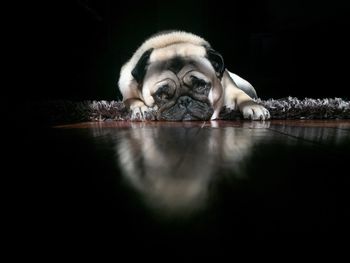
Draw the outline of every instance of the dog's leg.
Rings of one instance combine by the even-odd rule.
[[[224,89],[224,106],[231,109],[238,109],[242,112],[244,119],[259,120],[264,120],[270,118],[270,114],[268,110],[262,106],[257,103],[249,96],[242,90],[237,87],[235,83],[230,76],[227,70],[224,73],[221,83]]]

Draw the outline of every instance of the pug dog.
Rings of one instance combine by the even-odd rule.
[[[213,120],[218,118],[220,112],[224,107],[234,110],[239,110],[245,119],[258,120],[265,120],[270,118],[269,111],[253,100],[257,97],[255,89],[249,82],[230,72],[225,67],[223,57],[211,47],[207,41],[200,37],[191,33],[180,31],[161,32],[149,38],[138,48],[131,58],[121,69],[118,85],[125,104],[131,111],[131,120],[147,120],[153,115],[157,120],[176,121],[199,120]]]

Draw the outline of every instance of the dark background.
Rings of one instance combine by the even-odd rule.
[[[170,1],[145,1],[74,0],[70,1],[53,1],[29,3],[14,2],[3,10],[7,20],[4,24],[10,36],[12,71],[9,96],[13,98],[34,99],[71,99],[75,100],[96,99],[112,100],[120,97],[117,84],[120,68],[147,37],[160,30],[177,29],[193,32],[207,39],[216,50],[222,53],[228,69],[249,80],[256,88],[260,97],[264,99],[290,96],[319,98],[324,97],[338,97],[349,98],[348,75],[348,57],[349,9],[345,1],[265,0],[253,1],[230,1],[230,8],[227,3],[216,1],[192,1],[188,0]]]
[[[95,231],[103,230],[115,240],[120,240],[130,234],[126,224],[137,225],[139,213],[133,214],[135,208],[123,202],[137,203],[125,192],[115,191],[113,182],[114,174],[112,142],[103,137],[92,139],[89,130],[71,131],[56,129],[38,129],[36,112],[19,103],[57,99],[72,100],[103,99],[110,100],[118,98],[117,83],[120,68],[146,38],[157,31],[167,29],[179,29],[193,32],[206,38],[216,50],[222,53],[229,69],[247,79],[254,85],[262,98],[277,98],[286,96],[311,97],[350,97],[348,84],[349,10],[344,1],[309,1],[287,0],[231,1],[231,8],[219,1],[146,1],[73,0],[69,1],[13,1],[2,4],[2,27],[3,57],[7,59],[1,91],[5,98],[2,115],[3,125],[8,119],[16,124],[6,126],[2,149],[5,154],[4,165],[4,184],[11,194],[5,195],[6,216],[11,222],[4,225],[10,233],[11,239],[5,238],[7,244],[18,244],[11,241],[21,242],[34,253],[61,242],[53,239],[60,235],[75,251],[78,243],[89,244]],[[333,192],[345,181],[337,176],[346,160],[333,153],[345,156],[346,147],[330,151],[331,146],[295,149],[285,148],[277,158],[275,173],[271,173],[271,166],[260,172],[270,176],[269,182],[274,183],[271,174],[276,174],[289,164],[293,169],[285,169],[295,186],[286,182],[280,193],[283,198],[267,197],[277,204],[286,200],[290,191],[297,196],[296,200],[288,200],[284,222],[291,222],[298,214],[288,218],[294,211],[306,212],[301,217],[308,223],[315,219],[315,225],[325,222],[325,226],[338,223],[337,214],[332,214],[334,210],[341,212],[345,205],[339,204],[348,189],[345,182],[343,191]],[[213,227],[225,231],[224,227],[228,225],[233,229],[235,225],[230,221],[235,215],[227,215],[225,210],[233,204],[235,196],[225,188],[226,201],[219,216],[213,213]],[[326,214],[317,222],[318,208],[309,203],[320,197],[317,204],[324,201]],[[245,226],[257,218],[263,222],[269,218],[252,209],[248,215],[253,215]],[[294,232],[284,237],[281,233],[276,239],[294,236],[292,249],[304,239]],[[133,234],[144,227],[145,234],[153,235],[153,228],[147,229],[148,222],[142,222]],[[260,161],[274,156],[268,163],[275,159],[275,148],[267,148],[267,154]],[[199,247],[209,239],[204,239],[198,244],[194,244],[190,238],[184,245]],[[108,210],[116,198],[122,210]],[[151,241],[144,240],[153,254],[158,254]],[[246,235],[247,240],[242,244],[250,248],[251,235]],[[341,240],[330,235],[326,244]],[[16,245],[16,253],[29,255]],[[214,230],[208,234],[203,231],[203,236],[217,235]],[[176,240],[168,244],[173,252]],[[326,188],[328,182],[329,188],[324,195],[321,191]],[[14,184],[7,184],[6,179],[13,180]],[[342,226],[347,224],[339,223],[339,228],[343,234]],[[230,236],[233,232],[227,231],[223,236]],[[300,171],[300,180],[294,177]],[[282,225],[282,229],[288,229],[288,224]],[[104,241],[100,238],[90,244]],[[301,204],[302,209],[297,208],[294,204]],[[78,237],[71,236],[70,231],[74,232]],[[266,153],[257,149],[256,154]],[[273,219],[267,226],[274,225]],[[304,196],[308,202],[302,203]]]

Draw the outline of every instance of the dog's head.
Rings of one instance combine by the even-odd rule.
[[[220,81],[225,69],[223,58],[219,53],[207,46],[196,45],[189,43],[177,43],[160,48],[151,48],[144,52],[136,64],[131,73],[138,85],[143,100],[148,107],[158,107],[157,120],[209,120],[213,114],[214,110],[220,107],[219,102],[223,92],[223,89]]]

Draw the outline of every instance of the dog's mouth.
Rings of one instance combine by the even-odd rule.
[[[213,107],[206,100],[205,102],[196,100],[188,96],[181,96],[176,102],[176,103],[167,108],[163,108],[159,110],[157,117],[158,120],[175,121],[186,121],[205,120],[209,120],[214,112]]]

